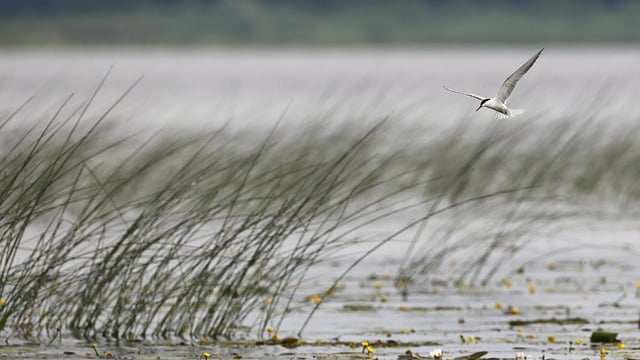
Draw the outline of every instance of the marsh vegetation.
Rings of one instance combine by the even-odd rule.
[[[251,346],[248,354],[265,353],[252,346],[280,344],[286,338],[296,346],[326,346],[360,354],[348,346],[366,339],[394,354],[406,345],[425,353],[432,344],[456,344],[447,351],[465,353],[476,345],[458,340],[461,332],[501,344],[516,342],[560,352],[584,330],[602,322],[618,332],[635,324],[635,306],[605,306],[633,286],[634,244],[562,236],[592,228],[598,223],[633,221],[640,201],[638,127],[631,121],[616,123],[603,111],[578,119],[569,114],[531,113],[515,121],[455,118],[435,128],[405,121],[406,112],[384,115],[283,112],[274,125],[243,128],[221,123],[204,132],[189,128],[145,132],[129,125],[127,117],[116,111],[136,88],[122,88],[119,96],[111,96],[101,83],[78,103],[73,96],[44,112],[29,101],[3,112],[0,124],[0,231],[0,334],[10,343],[58,344],[59,340],[127,344],[199,344],[205,351],[210,344]],[[554,342],[524,336],[513,327],[524,327],[527,335],[546,331],[563,340]],[[522,313],[531,317],[513,325],[508,321]],[[589,262],[605,254],[616,261]],[[596,304],[580,297],[587,293],[598,299]],[[584,304],[580,307],[567,306],[568,301]],[[581,326],[569,330],[552,326]],[[556,316],[557,323],[541,322]],[[608,236],[616,231],[607,223]],[[580,318],[579,324],[562,321]]]

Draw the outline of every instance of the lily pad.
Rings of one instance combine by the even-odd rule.
[[[598,330],[592,333],[590,339],[591,343],[597,342],[601,343],[605,343],[620,342],[617,338],[618,333],[614,332],[610,332]]]

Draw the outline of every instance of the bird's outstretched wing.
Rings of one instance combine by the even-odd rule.
[[[462,94],[467,96],[472,97],[479,100],[483,100],[487,98],[471,93],[468,93],[455,90],[449,88],[444,85],[442,87],[446,90],[447,90],[454,93]]]
[[[543,47],[526,62],[505,80],[500,88],[498,93],[497,98],[504,103],[511,94],[513,90],[518,82],[523,76],[533,65],[536,61],[544,49]]]

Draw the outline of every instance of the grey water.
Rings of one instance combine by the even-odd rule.
[[[35,117],[48,118],[69,94],[74,94],[71,107],[83,105],[109,68],[111,72],[89,112],[100,113],[142,75],[143,80],[112,113],[111,118],[127,120],[125,131],[166,128],[209,129],[225,125],[237,129],[268,129],[280,120],[284,129],[317,122],[329,126],[345,122],[359,122],[390,115],[402,125],[435,128],[448,126],[448,119],[464,118],[472,123],[488,123],[494,115],[485,109],[475,113],[476,101],[444,91],[441,85],[492,97],[506,77],[538,49],[528,46],[506,47],[458,47],[436,46],[427,48],[281,49],[120,48],[24,49],[3,49],[0,53],[0,116],[7,116],[31,96],[35,97],[17,117],[30,122]],[[610,323],[609,329],[623,332],[632,327],[639,305],[634,292],[639,279],[637,261],[640,251],[637,225],[628,219],[587,219],[569,219],[553,229],[551,236],[541,231],[532,235],[529,245],[509,262],[504,274],[516,283],[513,288],[496,286],[486,290],[462,287],[428,286],[405,302],[396,291],[389,277],[395,270],[407,243],[392,241],[342,283],[346,289],[327,301],[313,318],[305,334],[309,339],[374,340],[393,332],[393,338],[408,342],[425,338],[439,342],[450,355],[489,348],[493,356],[513,357],[515,341],[537,355],[546,352],[557,358],[571,358],[566,352],[566,342],[588,337],[580,327],[531,327],[523,336],[504,324],[510,317],[494,307],[496,302],[520,307],[524,319],[564,315],[569,307],[572,315]],[[640,119],[637,95],[640,91],[640,49],[631,47],[567,47],[547,46],[541,57],[517,87],[509,101],[512,106],[529,110],[520,122],[544,114],[543,122],[566,118],[579,122],[591,117],[618,126],[634,126]],[[326,290],[335,276],[358,255],[357,247],[312,271],[299,293],[310,296]],[[295,335],[313,305],[301,302],[282,325],[282,336]],[[287,350],[246,349],[248,356],[290,356]],[[627,343],[640,349],[638,330],[629,330],[623,336]],[[484,338],[479,344],[458,344],[460,333]],[[372,304],[369,310],[352,313],[345,305]],[[342,352],[344,349],[300,349],[300,353]],[[463,260],[447,259],[453,271],[461,271]],[[625,293],[621,307],[600,307],[613,301]],[[405,349],[386,349],[378,352],[393,357]],[[580,348],[579,357],[594,356],[588,348]],[[381,289],[374,288],[372,277],[383,279]],[[560,338],[558,343],[546,342],[547,334]],[[528,293],[527,286],[533,284],[538,288],[534,294]],[[549,264],[557,264],[559,270],[548,273]],[[414,348],[425,355],[431,347]],[[483,227],[469,227],[466,236]],[[453,306],[448,310],[435,310],[442,305]],[[430,230],[437,234],[437,221]]]
[[[484,122],[493,115],[487,109],[474,113],[477,101],[443,91],[441,85],[492,97],[504,79],[538,49],[531,46],[505,47],[454,47],[436,46],[425,48],[285,49],[115,48],[27,49],[3,49],[0,53],[0,113],[8,113],[34,94],[29,114],[51,112],[68,94],[75,94],[71,104],[79,104],[86,100],[103,75],[111,68],[111,72],[96,101],[107,104],[118,96],[141,75],[144,79],[114,113],[146,128],[169,126],[190,127],[215,127],[224,124],[239,128],[270,127],[282,116],[285,124],[318,121],[353,121],[392,114],[403,121],[434,126],[449,119],[465,116]],[[523,79],[509,100],[511,107],[526,109],[529,113],[571,117],[578,121],[595,113],[609,121],[623,122],[638,118],[637,94],[640,89],[640,50],[633,47],[578,47],[548,46],[532,70]]]

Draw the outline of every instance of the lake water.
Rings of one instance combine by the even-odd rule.
[[[3,49],[0,53],[0,111],[8,112],[33,94],[37,95],[29,114],[53,110],[67,94],[75,93],[75,104],[86,100],[105,72],[113,65],[113,70],[97,100],[107,103],[120,95],[139,76],[144,75],[143,81],[116,111],[123,116],[145,126],[157,127],[172,124],[195,127],[214,126],[230,121],[232,126],[253,128],[272,125],[285,112],[285,123],[317,121],[324,119],[352,121],[392,114],[403,120],[431,124],[465,116],[482,121],[493,116],[486,108],[475,114],[476,100],[443,91],[441,85],[493,97],[504,78],[537,51],[535,47],[494,48],[472,47],[432,47],[421,49],[262,49],[252,50],[230,49],[89,49],[47,50]],[[629,47],[573,47],[551,46],[546,48],[539,60],[517,87],[510,100],[513,107],[526,109],[531,113],[582,118],[597,112],[613,122],[638,118],[637,94],[640,87],[640,49]]]
[[[492,120],[494,115],[486,109],[474,114],[477,101],[443,91],[442,84],[461,90],[492,96],[505,78],[538,49],[533,47],[436,47],[420,49],[130,49],[3,49],[0,53],[0,114],[7,115],[33,94],[35,100],[18,116],[25,121],[52,114],[65,97],[74,92],[73,106],[84,103],[109,67],[113,68],[91,111],[99,113],[141,75],[145,78],[115,111],[113,118],[125,118],[131,127],[153,129],[170,126],[189,129],[215,128],[227,123],[234,129],[267,129],[283,117],[282,128],[304,126],[312,122],[336,123],[365,121],[390,115],[402,125],[424,127],[447,126],[449,119],[467,118],[481,124]],[[608,348],[613,358],[639,358],[640,344],[637,320],[640,304],[636,294],[640,285],[640,241],[638,227],[628,215],[566,219],[550,229],[536,228],[524,250],[509,260],[502,274],[512,283],[492,283],[486,289],[435,281],[420,285],[405,302],[394,287],[392,280],[406,247],[406,239],[391,242],[360,266],[341,284],[342,288],[323,305],[304,331],[305,338],[330,342],[291,350],[278,347],[221,347],[213,350],[225,358],[236,351],[251,359],[274,355],[282,358],[324,356],[328,353],[337,358],[359,358],[359,351],[331,341],[397,340],[424,355],[435,347],[425,342],[437,342],[448,357],[487,349],[493,357],[512,358],[517,351],[526,351],[531,358],[597,358],[598,346],[581,345],[571,353],[568,344],[579,338],[586,342],[591,331],[599,327],[619,332],[628,349]],[[627,126],[640,120],[637,96],[640,91],[640,49],[627,47],[575,47],[549,46],[512,94],[510,105],[530,110],[523,120],[545,113],[545,121],[568,118],[579,122],[596,114],[598,120]],[[356,247],[310,272],[309,283],[300,288],[301,296],[312,296],[329,288],[334,278],[359,254]],[[211,347],[201,346],[173,349],[131,347],[115,348],[123,357],[146,358],[160,354],[172,357],[196,357]],[[282,325],[281,336],[295,335],[314,304],[300,301]],[[507,323],[514,319],[532,320],[581,316],[590,322],[582,325],[533,324],[520,329]],[[92,352],[79,344],[40,351],[40,356],[54,358],[67,348],[77,353]],[[391,359],[407,349],[380,344],[375,354]],[[464,259],[451,259],[450,272],[463,271]],[[425,232],[438,235],[442,224],[437,222]],[[476,342],[460,342],[460,335],[477,337]],[[518,306],[520,314],[504,312],[508,305]],[[474,234],[474,227],[468,227],[465,235]],[[23,350],[29,356],[35,350]]]

